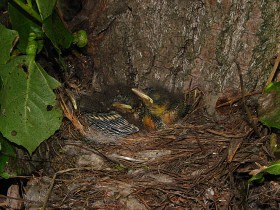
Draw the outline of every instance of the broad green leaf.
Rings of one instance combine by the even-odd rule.
[[[1,36],[0,43],[1,50],[0,53],[0,64],[5,64],[10,58],[10,53],[13,47],[14,43],[14,41],[18,38],[18,34],[17,31],[8,29],[4,26],[1,23],[0,26],[0,38]]]
[[[262,171],[273,175],[280,175],[280,160],[277,161],[272,163],[264,170]]]
[[[265,125],[269,127],[272,127],[280,129],[280,108],[279,110],[276,106],[274,109],[275,110],[268,110],[268,112],[259,117],[260,121]]]
[[[15,152],[13,148],[10,143],[6,140],[4,139],[2,135],[0,135],[0,146],[1,144],[0,151],[0,177],[5,178],[11,178],[9,177],[13,174],[9,174],[5,169],[9,162],[10,157],[13,157],[15,154]]]
[[[280,175],[280,160],[276,161],[270,164],[258,173],[250,178],[248,182],[249,182],[249,184],[253,182],[254,181],[255,181],[260,183],[264,181],[264,173],[266,173],[274,175]]]
[[[37,34],[39,31],[43,31],[41,30],[41,26],[26,13],[22,10],[16,6],[15,6],[10,3],[8,5],[8,10],[10,18],[12,24],[12,28],[17,31],[18,31],[19,35],[20,38],[19,43],[17,46],[22,53],[25,53],[25,49],[26,49],[30,32],[33,32]]]
[[[69,48],[72,43],[73,37],[70,31],[65,27],[60,18],[56,12],[53,13],[53,14],[43,21],[43,30],[48,38],[50,39],[52,43],[59,52],[60,52],[59,48],[61,47],[65,49]]]
[[[54,8],[56,4],[56,0],[36,0],[37,6],[41,17],[43,21],[53,13]]]
[[[0,116],[0,130],[5,138],[13,142],[26,148],[31,154],[39,145],[39,144],[52,135],[60,126],[62,118],[62,112],[58,109],[55,95],[52,90],[56,88],[61,84],[46,73],[43,68],[28,56],[18,56],[6,65],[0,65],[0,75],[2,79],[2,88],[0,94],[1,111]]]

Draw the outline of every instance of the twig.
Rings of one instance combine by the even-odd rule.
[[[0,198],[4,198],[8,199],[21,201],[25,203],[34,203],[41,204],[41,202],[37,201],[29,200],[21,198],[18,198],[10,196],[2,195],[0,193]]]
[[[117,165],[122,165],[119,162],[110,158],[106,155],[99,151],[98,149],[86,147],[80,145],[68,143],[67,145],[70,145],[77,146],[87,151],[93,152],[95,154],[99,156],[109,163]]]
[[[59,171],[55,173],[53,177],[47,193],[47,195],[44,201],[42,209],[45,210],[46,210],[46,207],[49,199],[51,195],[52,190],[54,186],[54,185],[57,175],[65,173],[72,171],[79,170],[92,170],[92,168],[90,167],[84,167],[80,168],[71,168]]]
[[[228,101],[217,106],[215,107],[218,108],[230,105],[240,100],[241,98],[242,100],[242,95],[238,95],[238,96],[229,100]],[[261,94],[263,92],[261,91],[254,91],[250,93],[246,93],[245,96],[246,97],[252,96],[257,94]]]
[[[280,52],[279,52],[276,59],[271,73],[270,74],[268,79],[265,85],[265,87],[270,83],[271,83],[274,77],[280,62]]]
[[[239,135],[232,135],[221,132],[216,131],[211,129],[207,129],[206,131],[215,135],[217,135],[228,138],[243,138],[247,136],[249,134]]]
[[[261,135],[258,129],[257,128],[256,124],[254,122],[250,111],[246,103],[245,98],[245,93],[243,79],[240,66],[238,62],[235,62],[237,67],[238,72],[240,81],[240,85],[242,98],[242,102],[244,109],[245,110],[248,121],[248,122],[253,129],[255,133],[256,133],[259,138]]]
[[[69,119],[74,126],[74,127],[78,129],[79,132],[83,135],[85,135],[84,127],[77,118],[77,117],[73,115],[67,106],[64,99],[63,98],[62,94],[59,93],[60,98],[61,100],[60,99],[60,104],[66,118]]]

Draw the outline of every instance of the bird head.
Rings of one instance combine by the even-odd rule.
[[[173,96],[171,93],[164,89],[158,88],[149,88],[145,89],[145,91],[135,88],[131,90],[138,96],[145,106],[145,110],[142,119],[143,124],[151,130],[155,130],[166,126],[173,123],[177,119],[179,104],[181,104],[177,101],[177,97],[173,94]]]

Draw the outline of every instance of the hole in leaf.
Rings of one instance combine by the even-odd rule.
[[[24,64],[22,66],[23,71],[26,73],[28,73],[28,66]]]
[[[47,111],[51,111],[53,108],[53,106],[51,105],[47,105]]]
[[[18,135],[17,134],[17,133],[14,129],[12,132],[11,130],[11,135],[14,136]]]

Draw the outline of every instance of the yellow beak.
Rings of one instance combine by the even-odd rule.
[[[153,104],[153,99],[147,95],[142,91],[136,88],[132,88],[132,90],[136,95],[140,97],[143,102],[147,105],[149,105]]]
[[[123,112],[132,112],[133,110],[132,106],[127,104],[125,104],[118,102],[114,102],[112,105],[113,107]]]

